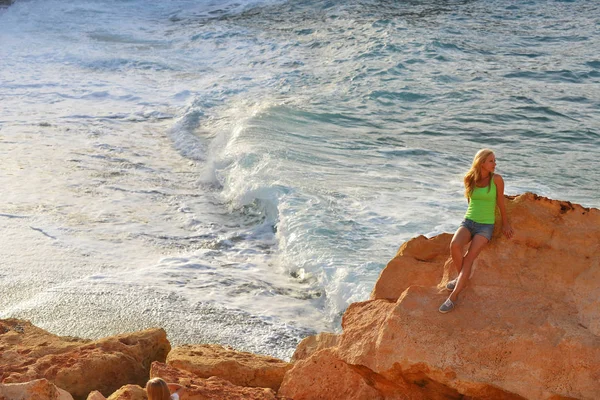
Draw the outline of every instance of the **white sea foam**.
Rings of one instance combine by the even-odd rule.
[[[496,150],[508,194],[527,191],[597,207],[598,132],[597,59],[589,50],[599,45],[592,4],[522,4],[524,15],[500,6],[492,11],[482,3],[454,4],[452,13],[445,2],[371,4],[367,2],[201,1],[148,2],[21,0],[0,13],[0,151],[3,158],[1,220],[5,233],[0,248],[0,316],[25,317],[57,333],[93,337],[156,325],[165,326],[173,343],[211,341],[287,358],[301,337],[320,330],[338,330],[341,314],[350,302],[366,300],[379,274],[402,242],[422,233],[428,236],[454,231],[467,206],[462,194],[462,176],[476,150],[485,146]],[[569,15],[582,23],[563,29],[543,23],[545,15]],[[539,35],[532,35],[529,23],[539,27]]]

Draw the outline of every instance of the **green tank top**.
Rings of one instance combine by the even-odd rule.
[[[468,209],[465,215],[465,218],[481,224],[495,224],[495,218],[496,198],[497,192],[495,183],[492,176],[491,181],[491,185],[488,192],[488,186],[480,188],[481,187],[475,187],[470,198]]]

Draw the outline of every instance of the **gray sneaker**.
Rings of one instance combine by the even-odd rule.
[[[440,307],[439,310],[442,313],[446,313],[452,311],[454,307],[454,303],[448,298]]]
[[[458,279],[457,277],[456,279],[449,281],[446,285],[446,289],[449,291],[453,291],[455,289]]]

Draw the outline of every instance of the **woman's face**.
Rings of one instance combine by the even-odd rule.
[[[495,155],[492,152],[485,160],[481,166],[482,172],[487,171],[488,173],[492,173],[495,171],[496,163]]]

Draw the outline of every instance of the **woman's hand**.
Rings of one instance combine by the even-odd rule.
[[[514,232],[512,228],[508,222],[504,222],[502,225],[502,229],[505,236],[509,239],[514,235]]]

